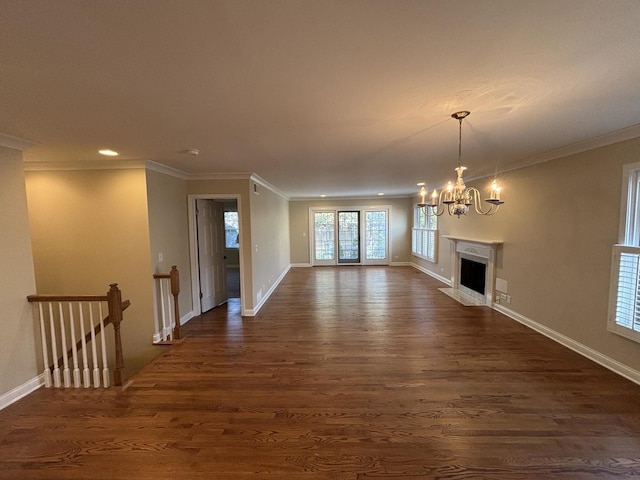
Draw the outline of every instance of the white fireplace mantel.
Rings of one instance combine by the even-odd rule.
[[[444,292],[466,305],[483,305],[492,306],[495,288],[496,268],[496,257],[498,248],[504,243],[500,240],[492,240],[444,235],[443,237],[448,239],[453,243],[452,256],[452,292],[446,291]],[[460,291],[460,258],[466,255],[480,259],[487,263],[485,283],[485,293],[482,299],[476,299],[475,303],[469,299],[465,299],[464,293]]]

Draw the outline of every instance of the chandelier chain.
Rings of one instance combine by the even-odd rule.
[[[462,122],[463,118],[459,118],[458,120],[459,122],[459,143],[458,162],[458,167],[461,167],[461,155],[462,135]]]

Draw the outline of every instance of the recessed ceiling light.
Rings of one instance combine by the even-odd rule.
[[[320,196],[321,198],[325,198],[326,196],[326,194],[321,194]]]
[[[378,196],[382,196],[386,195],[382,192],[378,193]]]
[[[118,156],[119,154],[119,153],[113,150],[109,149],[103,149],[99,150],[99,152],[101,155],[108,156]]]
[[[417,186],[424,186],[427,184],[424,182],[421,182],[417,183]]]

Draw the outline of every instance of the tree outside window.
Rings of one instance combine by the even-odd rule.
[[[225,244],[226,248],[239,248],[239,234],[238,211],[224,211],[225,233]]]

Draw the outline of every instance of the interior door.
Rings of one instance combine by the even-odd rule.
[[[226,280],[224,262],[225,233],[224,226],[224,205],[212,200],[196,199],[198,237],[198,261],[200,284],[201,311],[205,312],[227,300],[226,287]]]

